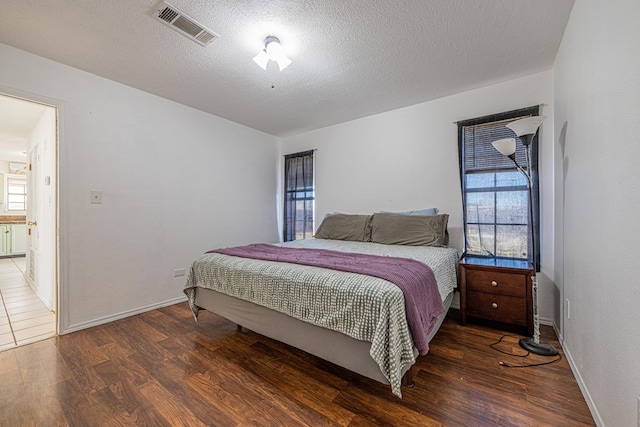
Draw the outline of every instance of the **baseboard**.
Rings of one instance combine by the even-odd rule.
[[[556,324],[553,320],[549,319],[540,318],[540,323],[541,325],[550,326],[552,327],[560,343],[562,343],[562,338],[561,334],[560,334]]]
[[[585,400],[588,406],[592,416],[597,426],[604,427],[605,425],[600,415],[582,377],[569,350],[565,345],[563,340],[559,340],[562,347],[563,352],[565,356],[582,393]],[[554,325],[554,329],[558,329]]]
[[[175,304],[187,301],[187,296],[182,296],[170,300],[166,300],[162,302],[153,304],[119,313],[70,326],[58,334],[62,335],[74,332],[96,326],[104,324],[124,318],[132,316],[153,310]]]
[[[34,285],[31,281],[27,280],[26,281],[27,283],[32,290],[38,297],[48,310],[52,312],[56,312],[55,308],[50,306],[49,301],[49,299],[36,287]],[[25,277],[26,279],[26,274]]]
[[[558,339],[561,344],[564,342],[564,338],[561,332],[557,326],[555,322],[553,322],[553,325],[552,325]]]
[[[555,324],[552,319],[539,318],[540,324],[546,325],[549,326],[554,326]]]

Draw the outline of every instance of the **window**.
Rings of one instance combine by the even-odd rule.
[[[493,141],[504,138],[516,138],[516,160],[521,166],[526,167],[526,153],[523,143],[506,125],[514,120],[538,114],[538,106],[465,121],[458,123],[460,163],[464,213],[465,253],[470,255],[535,260],[536,270],[539,265],[539,245],[536,245],[536,254],[531,254],[531,245],[529,221],[529,202],[527,180],[510,159],[502,155],[491,145]],[[539,215],[538,195],[537,150],[537,136],[531,144],[531,154],[533,189],[533,222],[536,241],[540,242],[538,221]]]
[[[284,195],[285,204],[284,209],[284,241],[288,241],[312,237],[314,222],[314,201],[315,197],[314,182],[314,150],[292,154],[285,156],[285,176],[284,180],[285,184]]]
[[[23,178],[19,178],[7,177],[6,186],[7,195],[6,204],[6,211],[26,211],[27,194],[26,187],[26,180]]]

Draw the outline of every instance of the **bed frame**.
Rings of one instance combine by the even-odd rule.
[[[379,367],[369,354],[371,343],[349,337],[345,334],[307,323],[271,309],[212,290],[204,288],[197,288],[195,302],[198,306],[223,317],[243,327],[268,337],[292,346],[352,371],[385,384],[389,383],[382,373]],[[452,291],[443,302],[446,310],[439,317],[428,338],[430,342],[445,318],[453,298]],[[411,366],[403,368],[403,376],[402,385],[409,387],[413,385]],[[418,352],[414,347],[414,354],[417,358]]]

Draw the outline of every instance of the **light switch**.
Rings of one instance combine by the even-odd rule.
[[[91,190],[91,204],[101,204],[102,202],[102,191]]]

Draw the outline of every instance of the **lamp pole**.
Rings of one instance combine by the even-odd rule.
[[[526,171],[516,160],[515,154],[516,148],[515,139],[505,139],[493,142],[493,145],[500,153],[508,157],[513,161],[517,168],[525,177],[527,182],[529,205],[529,231],[531,234],[531,243],[533,267],[532,282],[533,323],[534,329],[533,337],[524,337],[519,340],[519,345],[524,349],[532,353],[545,356],[552,356],[557,354],[557,350],[552,345],[540,340],[540,321],[538,311],[538,283],[536,275],[536,239],[534,227],[533,188],[533,184],[531,162],[531,145],[538,128],[544,119],[544,117],[534,116],[514,121],[506,125],[509,128],[521,139],[525,148],[526,162]]]
[[[527,167],[526,171],[515,162],[515,158],[512,160],[518,165],[518,169],[525,175],[527,181],[529,204],[529,231],[531,234],[531,255],[533,267],[533,273],[531,277],[532,283],[532,295],[534,328],[533,337],[524,337],[519,340],[519,345],[524,349],[532,353],[545,356],[552,356],[557,354],[557,350],[552,345],[540,340],[540,322],[538,310],[538,283],[536,273],[537,268],[536,263],[536,238],[534,226],[534,211],[533,184],[531,162],[531,146],[535,132],[523,135],[519,135],[525,148],[526,161]]]

